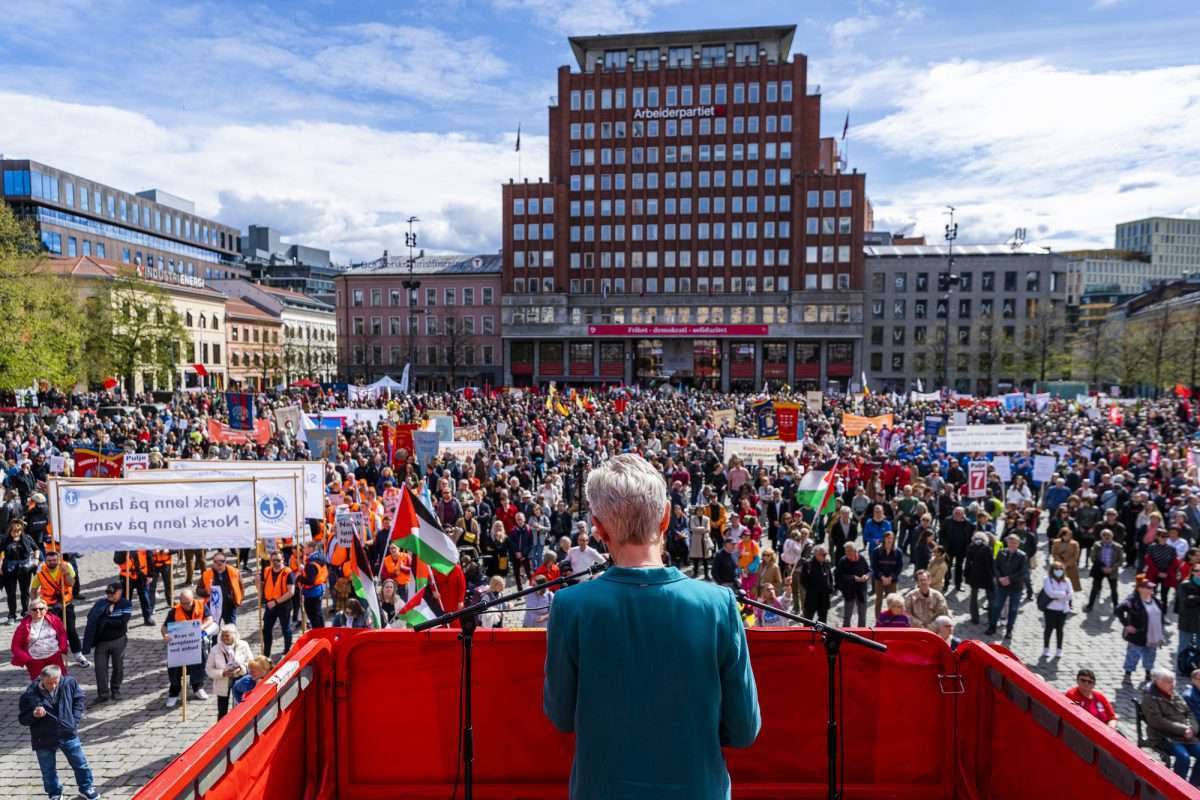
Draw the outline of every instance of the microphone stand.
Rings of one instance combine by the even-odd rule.
[[[841,643],[846,642],[880,652],[886,652],[888,648],[884,644],[864,637],[858,634],[792,613],[753,599],[740,592],[736,592],[735,596],[742,604],[774,613],[812,628],[821,636],[826,653],[827,673],[827,800],[839,800],[838,766],[839,762],[837,708],[837,669]]]
[[[610,565],[606,561],[581,573],[573,573],[485,601],[480,601],[413,626],[413,632],[420,632],[439,626],[448,625],[456,620],[460,622],[459,640],[463,643],[462,675],[464,712],[462,736],[463,753],[464,800],[473,800],[473,764],[474,758],[472,684],[472,653],[473,635],[479,623],[479,615],[493,607],[539,591],[566,584],[579,578],[583,575],[594,575],[604,571]]]

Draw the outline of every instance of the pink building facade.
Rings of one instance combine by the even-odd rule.
[[[351,382],[372,382],[386,375],[400,381],[405,365],[412,362],[411,384],[418,390],[438,390],[503,384],[500,326],[501,261],[498,255],[475,256],[426,256],[415,260],[411,275],[405,258],[395,256],[353,268],[339,275],[335,282],[337,317],[339,378]]]

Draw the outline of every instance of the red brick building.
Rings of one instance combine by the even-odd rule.
[[[577,65],[559,67],[557,103],[549,108],[550,161],[547,178],[503,186],[502,323],[505,381],[517,384],[663,381],[719,387],[757,388],[766,380],[818,388],[833,383],[844,387],[859,370],[863,303],[863,237],[867,205],[863,174],[839,172],[835,142],[820,137],[820,95],[807,93],[807,58],[790,52],[795,26],[571,38]]]

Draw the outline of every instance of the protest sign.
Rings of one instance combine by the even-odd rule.
[[[967,411],[955,411],[952,415],[952,424],[958,426],[963,426],[967,425]]]
[[[892,413],[871,417],[861,416],[847,413],[843,413],[842,420],[842,425],[847,437],[854,437],[859,435],[872,426],[877,434],[885,426],[890,429],[894,425]]]
[[[483,427],[479,425],[459,427],[454,429],[454,441],[480,441],[483,437]]]
[[[1024,424],[1009,425],[952,425],[946,427],[947,451],[952,453],[975,452],[1020,452],[1028,450],[1028,426]]]
[[[127,477],[131,472],[136,472],[148,470],[150,461],[149,453],[126,453],[124,457],[124,473]]]
[[[1039,483],[1047,481],[1054,475],[1054,471],[1057,463],[1057,457],[1053,455],[1035,455],[1033,469],[1033,481]]]
[[[454,418],[448,415],[444,415],[432,416],[431,418],[434,423],[434,428],[438,435],[439,441],[446,442],[453,442],[455,439],[455,433]]]
[[[777,455],[782,451],[790,454],[802,452],[803,442],[787,442],[779,440],[753,439],[746,438],[724,437],[723,442],[723,456],[726,463],[736,456],[747,464],[757,464],[760,460],[767,464],[775,464]]]
[[[274,409],[274,413],[277,430],[290,432],[291,435],[295,435],[303,428],[303,411],[301,407],[296,405]]]
[[[276,478],[293,475],[299,483],[304,518],[321,520],[324,516],[325,466],[320,461],[238,461],[181,459],[168,461],[168,470],[179,471],[195,471],[218,470],[231,473],[230,477],[249,477]]]
[[[1007,484],[1011,483],[1012,478],[1010,457],[1006,455],[996,455],[992,461],[992,467],[996,472],[1002,483]]]
[[[935,438],[945,437],[945,417],[940,415],[927,415],[924,419],[924,432],[926,437]]]
[[[363,513],[339,509],[335,517],[335,526],[338,546],[345,548],[352,548],[356,534],[363,528]]]
[[[760,400],[751,404],[751,412],[756,422],[758,436],[763,439],[777,436],[777,423],[773,403],[769,400]]]
[[[76,448],[73,453],[74,468],[73,472],[74,477],[117,478],[122,477],[124,454],[110,455],[102,454],[94,450],[83,448]]]
[[[505,435],[508,429],[508,423],[502,420],[496,423],[495,427],[496,435],[501,437]]]
[[[735,409],[729,408],[727,409],[716,409],[709,412],[709,418],[712,425],[717,428],[724,426],[734,427],[736,420],[736,413]]]
[[[802,426],[800,418],[800,407],[798,403],[776,401],[774,405],[776,426],[780,441],[795,442],[801,437]]]
[[[451,442],[443,441],[438,442],[438,453],[442,455],[452,455],[461,460],[470,457],[483,448],[483,441],[455,441]]]
[[[310,456],[315,459],[333,460],[337,455],[338,430],[314,429],[305,431]]]
[[[252,443],[265,446],[269,441],[271,436],[270,425],[266,419],[261,418],[254,421],[253,431],[241,431],[214,419],[209,419],[207,427],[208,437],[210,441],[223,444],[242,445]]]
[[[167,667],[183,667],[201,663],[203,656],[203,637],[202,620],[186,620],[167,623]]]
[[[806,403],[810,411],[821,411],[823,408],[823,393],[817,390],[812,390],[805,393]]]
[[[387,420],[387,409],[379,409],[337,408],[339,409],[324,410],[318,415],[309,414],[309,419],[321,427],[329,424],[339,427],[362,423],[378,426]]]
[[[438,453],[440,441],[437,431],[416,430],[412,433],[414,445],[414,453],[418,461],[419,470],[424,471],[426,467]]]
[[[202,548],[236,548],[253,546],[255,542],[255,487],[253,479],[197,479],[191,476],[174,475],[171,480],[120,479],[50,480],[49,485],[51,520],[66,552]]]
[[[969,466],[968,477],[968,497],[985,497],[987,493],[987,462],[972,461]]]
[[[389,519],[394,519],[397,510],[400,504],[402,495],[400,490],[395,487],[388,487],[383,494],[382,499],[384,510],[384,515]]]
[[[919,392],[914,390],[910,392],[910,401],[914,403],[921,402],[936,402],[940,399],[941,395],[939,391],[927,392]]]
[[[52,455],[49,459],[49,471],[51,474],[60,475],[64,473],[66,461],[65,457],[60,455]]]
[[[254,430],[255,414],[254,396],[250,393],[226,392],[225,396],[228,409],[229,427],[244,431]]]

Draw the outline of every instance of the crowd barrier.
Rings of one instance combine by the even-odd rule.
[[[863,632],[889,646],[886,655],[845,646],[841,679],[845,797],[926,800],[1024,799],[1033,797],[1168,798],[1196,797],[1185,782],[1073,705],[1000,648],[967,641],[953,654],[940,639],[925,631],[892,629]],[[304,635],[264,688],[257,690],[144,787],[137,798],[204,798],[208,800],[409,798],[415,800],[450,798],[458,770],[460,645],[455,631],[410,632],[321,629]],[[475,789],[479,800],[565,798],[573,747],[572,737],[557,733],[540,712],[545,632],[480,629],[475,637]],[[748,634],[763,713],[763,730],[752,748],[727,751],[735,798],[817,798],[825,795],[825,653],[819,637],[803,628],[749,629]],[[657,691],[632,679],[620,691]]]

